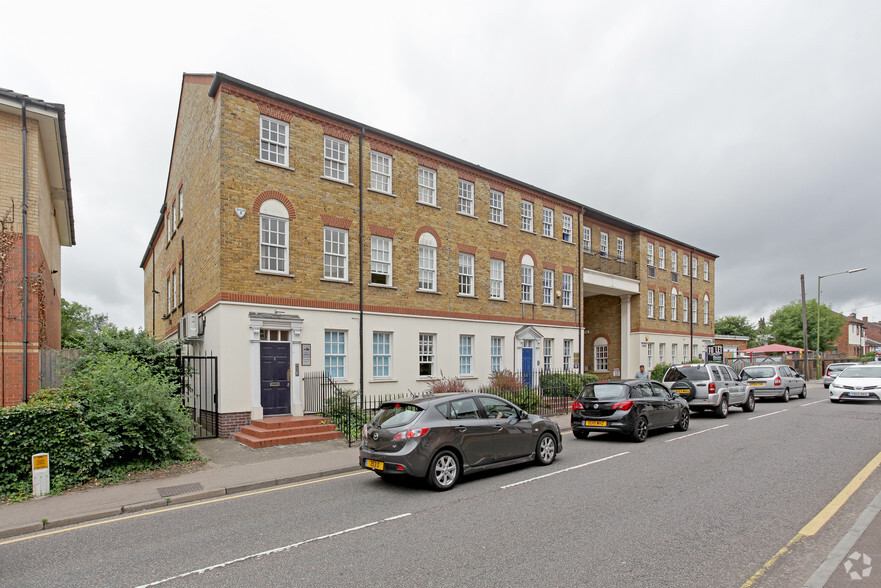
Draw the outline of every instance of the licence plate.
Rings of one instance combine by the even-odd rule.
[[[862,397],[867,397],[869,396],[869,392],[849,392],[849,396]]]
[[[691,393],[692,392],[688,389],[678,389],[677,388],[676,393],[682,395],[687,395]]]
[[[368,459],[367,459],[365,464],[367,468],[378,470],[380,471],[384,469],[384,462]]]
[[[585,421],[584,426],[596,426],[603,427],[607,426],[607,421],[602,421],[589,420]]]
[[[762,386],[763,384],[763,382],[749,382],[749,385],[752,386]]]

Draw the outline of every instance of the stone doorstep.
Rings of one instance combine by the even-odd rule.
[[[330,419],[323,417],[297,417],[288,416],[284,417],[267,417],[263,419],[251,420],[251,426],[267,429],[284,428],[295,426],[309,426],[320,425],[330,423]]]
[[[332,432],[336,431],[336,427],[332,424],[325,424],[321,425],[300,425],[278,428],[268,429],[253,425],[243,426],[239,432],[253,437],[262,438],[268,438],[286,435]]]
[[[234,433],[231,437],[236,441],[253,448],[259,448],[300,443],[305,443],[341,439],[344,437],[339,431],[334,430],[321,433],[290,434],[286,434],[265,438],[256,437],[245,433]]]

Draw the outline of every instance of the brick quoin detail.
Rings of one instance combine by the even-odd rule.
[[[275,106],[259,102],[258,107],[260,114],[266,116],[279,120],[290,122],[293,118],[293,112],[279,108]]]
[[[553,262],[549,262],[545,261],[546,262],[542,262],[542,265],[543,269],[554,270],[555,270],[557,264]]]
[[[493,250],[489,250],[489,256],[492,260],[493,259],[505,260],[507,256],[507,252],[501,252]]]
[[[458,251],[462,253],[472,254],[472,255],[476,254],[477,250],[476,246],[467,245],[467,244],[458,243]]]
[[[523,258],[527,255],[529,255],[537,265],[538,263],[538,259],[536,255],[532,250],[528,249],[524,249],[521,253],[519,259],[522,264]]]
[[[347,230],[349,230],[354,221],[331,215],[327,215],[321,214],[322,223],[326,226]]]
[[[369,228],[371,235],[375,235],[381,237],[392,239],[396,233],[396,229],[387,228],[375,225],[369,225]]]
[[[260,193],[255,200],[251,210],[255,213],[259,213],[261,205],[268,200],[272,199],[277,200],[285,206],[291,219],[296,219],[296,213],[293,205],[289,199],[282,193],[274,190],[268,190]]]
[[[327,123],[323,123],[322,126],[324,134],[344,141],[349,142],[354,133],[342,127]]]
[[[421,235],[426,232],[427,232],[434,236],[436,240],[438,249],[441,247],[441,240],[439,235],[437,231],[433,228],[429,226],[424,226],[419,228],[416,232],[415,241],[418,245]]]

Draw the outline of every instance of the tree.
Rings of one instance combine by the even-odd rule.
[[[715,320],[715,333],[723,335],[747,336],[751,339],[756,335],[756,329],[749,321],[746,316],[726,315]]]
[[[769,317],[769,330],[777,343],[799,347],[803,347],[802,307],[800,301],[794,301],[778,309]],[[845,323],[845,318],[825,305],[820,305],[820,351],[828,350],[833,342],[841,335],[841,329]],[[817,338],[817,303],[814,298],[806,302],[807,309],[808,347],[816,346]]]
[[[88,340],[99,334],[104,328],[112,326],[106,314],[93,314],[92,308],[75,302],[69,302],[62,298],[61,303],[61,348],[82,348]]]

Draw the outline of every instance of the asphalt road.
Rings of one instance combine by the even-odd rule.
[[[831,405],[821,385],[812,385],[807,399],[784,402],[762,401],[751,415],[734,408],[726,420],[697,414],[685,434],[670,429],[652,433],[645,443],[637,444],[608,435],[593,435],[585,441],[564,435],[564,451],[550,467],[518,467],[465,479],[450,492],[438,493],[412,482],[388,483],[368,471],[158,510],[31,536],[24,540],[0,546],[0,584],[14,586],[139,586],[163,581],[166,586],[537,586],[802,586],[881,488],[881,473],[874,473],[814,535],[792,541],[881,450],[881,403]]]

